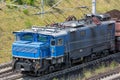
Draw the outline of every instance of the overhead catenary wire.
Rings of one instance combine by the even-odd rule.
[[[60,17],[59,17],[54,13],[59,13],[56,11],[52,12],[49,13],[53,14],[56,18],[57,19],[61,20],[60,19]],[[62,18],[66,19],[66,14],[64,12],[59,14],[62,15]],[[72,9],[71,9],[72,11],[74,10]],[[65,11],[67,11],[66,9]],[[68,11],[70,11],[69,9]]]
[[[47,10],[46,12],[51,10],[53,8],[59,5],[63,0],[61,0],[59,1]]]
[[[38,13],[34,15],[38,15],[42,14],[40,15],[47,14],[51,14],[55,17],[54,21],[51,21],[51,20],[47,18],[47,20],[51,23],[53,23],[57,21],[55,19],[59,20],[57,19],[61,20],[60,19],[55,13],[59,13],[62,17],[62,20],[64,18],[65,20],[68,16],[68,15],[64,13],[68,11],[73,11],[74,15],[76,12],[74,10],[80,9],[81,12],[84,16],[83,12],[85,12],[80,8],[87,8],[88,10],[88,7],[86,6],[80,6],[79,2],[77,0],[78,6],[70,8],[62,8],[56,7],[61,4],[64,5],[62,4],[66,5],[65,4],[61,2],[64,0],[61,0],[59,1],[52,6],[53,7],[49,6],[50,8],[47,10],[43,12],[41,10],[41,13]],[[70,2],[70,5],[74,6],[72,2]],[[44,19],[45,23],[47,23],[47,24],[49,23],[45,20]],[[42,2],[41,4],[43,4]],[[42,5],[42,7],[43,7],[43,6]],[[52,10],[53,9],[55,10]],[[67,17],[66,18],[66,16],[67,16]]]
[[[55,8],[54,7],[59,5],[63,0],[61,0],[59,1],[47,10],[43,12],[42,11],[40,12],[35,13],[35,15],[44,14],[48,12],[51,12],[49,11],[53,9],[51,8]],[[41,7],[43,7],[41,9],[43,10],[44,3],[43,0],[41,0],[41,5],[42,3]]]
[[[56,18],[57,19],[62,20],[60,19],[61,17],[59,17],[56,13],[60,14],[61,16],[62,14],[62,18],[66,19],[65,18],[64,14],[63,16],[63,11],[58,8],[57,7],[57,6],[52,9],[56,10],[53,12],[51,10],[51,14],[53,14]]]
[[[61,5],[59,4],[63,1],[61,0],[59,1],[51,7],[46,11],[45,10],[44,14],[50,14],[50,13],[54,15],[56,17],[55,13],[59,13],[59,11],[61,16],[62,14],[63,18],[66,18],[66,15],[64,15],[65,13],[63,12],[67,11],[65,12],[69,11],[73,11],[79,9],[80,9],[82,14],[85,15],[83,13],[84,11],[80,8],[87,8],[85,9],[89,10],[87,6],[81,6],[77,5],[79,6],[72,8],[64,8],[60,9],[60,8],[56,6]],[[40,13],[35,14],[35,15],[39,15],[44,13],[42,12]],[[73,4],[73,3],[70,2],[70,4],[74,5]],[[76,13],[75,11],[74,13]],[[78,3],[78,2],[77,1],[77,3]],[[64,3],[63,2],[63,4],[64,4]],[[53,9],[55,10],[52,10]],[[63,15],[63,13],[64,13],[64,14]],[[58,17],[57,18],[58,20]]]
[[[53,14],[54,12],[49,10],[53,9],[56,5],[57,6],[64,0],[61,0],[56,3],[46,11],[44,11],[44,4],[43,0],[41,0],[41,12],[38,12],[33,15],[40,15],[41,13],[41,19],[43,15],[47,13],[49,13]],[[50,23],[54,23],[52,22],[50,22],[52,21],[47,18],[47,19]],[[47,24],[49,23],[45,20],[44,19],[45,23],[47,23]],[[57,18],[58,18],[55,14],[53,15]]]
[[[50,13],[57,19],[61,19],[53,12]],[[49,7],[51,7],[50,5]]]
[[[82,7],[83,8],[87,8],[87,6],[78,6],[74,8],[70,8],[60,9],[64,12],[60,14],[65,18],[66,18],[65,14],[65,10],[66,12],[69,11],[73,11],[73,15],[77,12],[73,10],[75,10],[80,9],[83,15],[84,15],[83,12],[83,10],[81,10]],[[51,12],[54,13],[56,12]]]

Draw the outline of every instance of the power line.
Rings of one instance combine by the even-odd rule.
[[[34,13],[36,14],[34,15],[38,15],[42,14],[42,15],[48,12],[56,6],[58,6],[58,4],[60,4],[63,0],[58,1],[58,2],[48,9],[49,10],[44,11],[44,0],[41,0],[41,5],[42,9],[41,7],[41,12]]]
[[[46,11],[49,11],[60,4],[63,0],[61,0],[59,1],[50,8]]]

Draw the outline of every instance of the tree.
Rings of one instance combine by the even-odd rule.
[[[34,4],[36,0],[5,0],[8,2],[14,2],[19,4],[20,5],[25,4],[30,5],[34,5]]]
[[[53,6],[55,4],[56,0],[45,0],[46,5],[49,6]]]

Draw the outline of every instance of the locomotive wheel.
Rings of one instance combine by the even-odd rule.
[[[103,51],[103,52],[105,56],[109,55],[109,51],[107,50]]]
[[[84,58],[83,62],[88,62],[92,60],[91,56],[90,55],[85,57]]]
[[[30,71],[32,72],[26,72],[28,71],[24,72],[26,74],[30,76],[32,76],[36,77],[38,76],[34,73],[36,72]]]
[[[55,67],[54,66],[50,66],[49,69],[49,71],[50,73],[54,71],[55,69]]]
[[[92,60],[96,59],[96,54],[92,54],[91,57]]]
[[[117,51],[114,50],[114,51],[109,50],[109,53],[112,54],[116,53]]]
[[[34,72],[34,76],[36,77],[45,75],[45,71],[41,71],[37,70],[38,71]]]

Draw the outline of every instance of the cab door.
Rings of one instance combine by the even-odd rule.
[[[64,54],[64,38],[60,37],[61,38],[57,38],[57,39],[56,52],[56,56],[63,56]]]
[[[57,38],[51,39],[51,45],[50,49],[51,53],[51,57],[59,57],[64,55],[64,41],[62,37]]]

